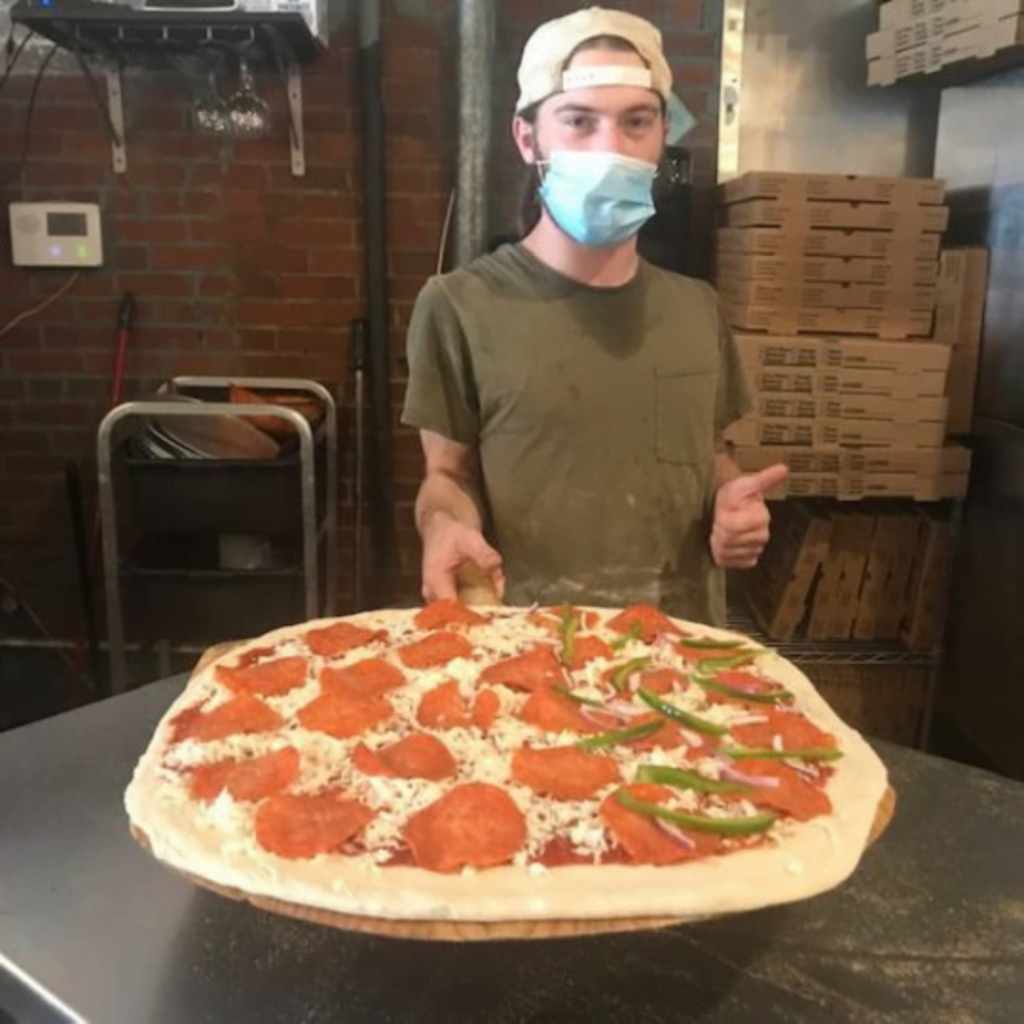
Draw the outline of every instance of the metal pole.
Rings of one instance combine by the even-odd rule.
[[[365,170],[364,174],[367,296],[370,340],[371,401],[374,443],[373,482],[375,546],[374,603],[385,606],[390,603],[397,567],[390,388],[389,325],[385,228],[384,180],[385,176],[380,25],[380,0],[362,0],[358,6],[359,61],[359,90],[362,102],[362,127]]]
[[[457,265],[463,265],[483,253],[488,239],[488,180],[491,131],[492,83],[494,60],[494,0],[459,0],[459,110],[458,155],[455,224],[455,259]]]

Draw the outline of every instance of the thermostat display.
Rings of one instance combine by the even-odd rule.
[[[99,206],[95,204],[42,202],[38,203],[10,203],[9,211],[13,261],[15,266],[38,267],[94,267],[102,265],[103,256]]]

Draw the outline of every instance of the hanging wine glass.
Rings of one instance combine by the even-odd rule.
[[[221,60],[217,54],[211,51],[204,51],[193,56],[178,58],[175,62],[184,75],[193,97],[189,109],[191,123],[194,129],[202,134],[225,135],[231,131],[230,113],[218,86],[218,71]]]
[[[254,77],[249,63],[245,58],[239,56],[239,83],[237,91],[228,99],[227,105],[232,133],[239,137],[255,138],[267,135],[271,131],[272,117],[269,104],[256,94]]]

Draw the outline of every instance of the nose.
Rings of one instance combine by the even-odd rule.
[[[592,140],[594,149],[621,154],[626,154],[630,143],[626,134],[615,119],[607,118],[601,118],[599,131],[595,132]]]

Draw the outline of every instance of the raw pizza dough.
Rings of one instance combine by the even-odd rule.
[[[126,790],[125,805],[133,828],[159,860],[213,886],[323,911],[405,921],[498,922],[658,917],[697,918],[741,911],[808,898],[840,884],[857,867],[887,788],[886,768],[860,735],[841,721],[797,668],[767,648],[757,659],[757,671],[791,691],[797,708],[809,721],[834,736],[844,757],[828,766],[834,769],[825,789],[834,811],[804,823],[784,819],[771,830],[772,843],[675,865],[577,864],[547,868],[520,854],[512,864],[445,874],[407,866],[381,866],[371,854],[324,853],[309,859],[285,859],[258,846],[253,831],[253,805],[235,801],[225,792],[206,805],[189,797],[182,769],[222,758],[262,754],[285,743],[281,733],[235,736],[204,745],[190,738],[173,745],[175,717],[200,703],[208,711],[230,697],[215,679],[218,665],[235,666],[249,653],[275,648],[275,658],[309,653],[299,638],[308,631],[338,622],[332,618],[281,629],[236,648],[196,673],[161,721]],[[502,698],[502,718],[516,722],[503,731],[504,754],[480,733],[452,746],[460,767],[460,783],[470,777],[508,787],[508,751],[524,740],[556,744],[507,714],[523,700],[511,692]],[[357,744],[299,728],[286,735],[301,754],[302,770],[295,789],[312,792],[326,784],[350,783],[354,772],[345,755]],[[496,625],[473,627],[467,634],[510,656],[543,633],[522,634],[523,609],[488,609]],[[413,715],[420,695],[446,679],[458,678],[461,692],[470,693],[482,665],[464,659],[419,673],[395,708]],[[399,821],[443,793],[452,783],[383,779],[371,785],[385,803],[399,790],[411,801],[391,818]],[[343,621],[408,637],[415,609],[361,613]],[[318,695],[320,659],[312,656],[308,682],[286,694],[265,701],[286,717]],[[704,638],[746,640],[737,634],[674,619],[683,632]],[[514,784],[511,790],[533,826],[528,805],[551,804]],[[670,751],[651,753],[633,760],[693,767]],[[363,741],[393,740],[403,732],[391,723],[358,738]],[[363,647],[330,663],[342,666],[374,653]],[[606,621],[616,613],[606,609],[583,609]],[[612,664],[637,653],[626,647]],[[597,662],[592,674],[607,670],[608,662]],[[578,833],[585,842],[595,840],[585,829]],[[448,743],[452,733],[436,733]]]

